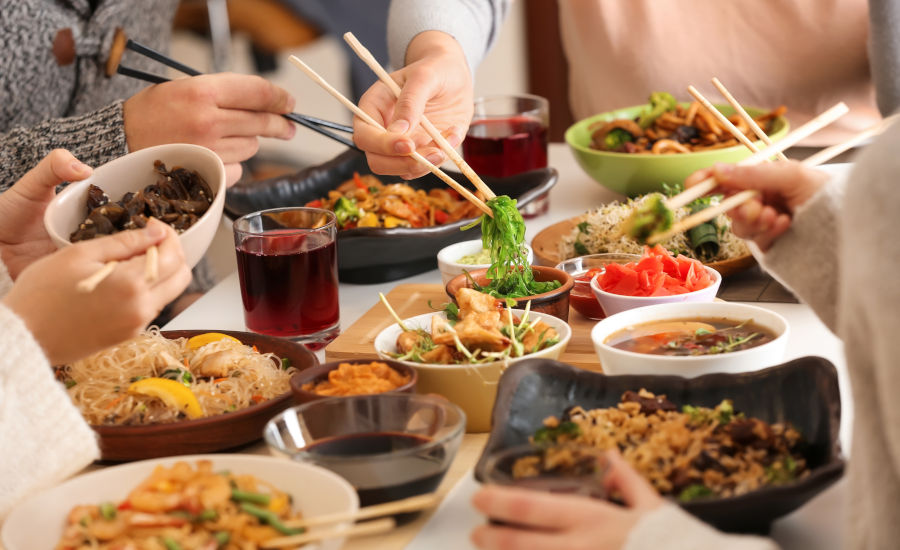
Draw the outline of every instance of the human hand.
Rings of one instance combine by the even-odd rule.
[[[709,177],[714,177],[721,192],[730,195],[746,189],[758,190],[760,195],[727,212],[733,221],[732,228],[735,234],[745,239],[754,241],[761,250],[765,251],[789,228],[793,214],[819,191],[828,179],[826,174],[793,161],[782,161],[748,166],[739,166],[727,164],[718,164],[712,168],[696,172],[685,181],[685,186],[690,187]]]
[[[79,161],[67,150],[57,149],[48,154],[45,158],[5,192],[0,193],[0,258],[6,266],[12,279],[16,280],[20,272],[34,261],[53,252],[57,249],[44,228],[43,217],[45,209],[54,196],[56,186],[66,181],[78,181],[86,178],[92,173],[92,169]]]
[[[191,272],[185,263],[182,249],[175,230],[152,218],[144,229],[124,231],[113,235],[73,244],[35,262],[23,271],[2,302],[22,319],[53,365],[68,363],[137,335],[166,305],[180,294],[191,280]],[[111,273],[90,294],[77,290],[78,282],[94,273],[112,259],[119,262]],[[158,278],[151,283],[145,279],[145,251],[152,245],[158,246]]]
[[[359,107],[388,129],[387,133],[375,128],[358,118],[354,117],[354,141],[366,154],[370,168],[376,173],[398,175],[408,180],[424,175],[428,171],[409,156],[415,149],[436,166],[443,163],[446,156],[419,124],[424,114],[453,147],[457,147],[465,137],[473,112],[473,84],[468,65],[461,47],[452,37],[440,31],[426,31],[416,36],[408,47],[405,67],[391,74],[398,82],[402,91],[398,99],[383,82],[377,82],[360,98]]]
[[[128,148],[133,151],[159,144],[178,142],[192,143],[208,147],[217,153],[226,165],[226,181],[230,185],[237,181],[241,174],[240,162],[249,159],[258,151],[258,136],[290,139],[295,133],[294,124],[280,115],[290,113],[296,103],[289,93],[258,76],[221,73],[179,79],[147,87],[124,102],[123,113]]]
[[[624,507],[613,503],[581,496],[550,493],[512,487],[486,486],[473,497],[474,506],[490,518],[505,522],[511,525],[484,525],[475,529],[471,537],[474,544],[481,549],[554,550],[562,548],[569,550],[608,550],[622,548],[631,530],[643,515],[663,505],[663,500],[652,486],[627,464],[618,452],[612,452],[608,454],[609,468],[603,482],[607,492],[621,495],[626,503]]]

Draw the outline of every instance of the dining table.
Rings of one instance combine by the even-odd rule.
[[[473,469],[487,440],[486,433],[465,434],[458,452],[438,491],[443,497],[440,505],[385,534],[348,540],[344,548],[349,550],[368,549],[390,550],[394,549],[425,550],[445,549],[462,550],[475,547],[470,542],[471,530],[486,521],[472,507],[469,501],[480,485],[473,477]],[[840,383],[842,406],[841,443],[845,453],[849,446],[853,411],[842,343],[816,316],[809,306],[780,296],[791,296],[789,292],[752,294],[753,304],[777,312],[787,319],[790,329],[785,360],[811,355],[825,357],[836,366]],[[547,163],[558,171],[558,182],[549,192],[549,211],[526,221],[526,239],[528,243],[541,230],[555,223],[580,215],[591,208],[625,198],[601,186],[582,170],[566,145],[562,143],[550,143]],[[769,534],[784,549],[836,549],[841,546],[844,514],[848,493],[846,479],[842,479],[818,495],[796,511],[774,523]],[[247,330],[244,319],[237,267],[234,263],[234,270],[202,297],[167,324],[163,329]],[[343,283],[339,285],[340,317],[341,326],[346,329],[378,302],[378,292],[386,293],[396,285],[407,283],[440,284],[441,276],[437,268],[401,280],[370,285]],[[236,452],[269,454],[265,444],[259,441]],[[829,168],[837,177],[846,172],[846,165]],[[324,357],[324,351],[316,351],[321,361]],[[762,271],[757,276],[768,278]]]

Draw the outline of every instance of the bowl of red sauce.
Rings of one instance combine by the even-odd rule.
[[[636,261],[622,264],[609,264],[590,280],[590,288],[606,315],[610,316],[634,308],[652,305],[685,302],[713,302],[723,279],[718,272],[696,260],[681,255],[675,256],[658,244],[654,248],[645,247],[643,255]]]
[[[610,253],[601,253],[575,257],[556,264],[555,268],[564,271],[574,278],[574,286],[569,297],[569,305],[576,311],[589,319],[600,320],[607,316],[591,289],[591,281],[595,276],[603,273],[609,263],[625,264],[638,261],[642,256],[634,254]]]

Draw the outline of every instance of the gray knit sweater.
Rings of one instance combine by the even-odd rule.
[[[121,103],[147,84],[120,75],[106,76],[105,68],[116,29],[121,27],[128,37],[160,50],[167,50],[171,34],[172,19],[179,0],[100,0],[92,10],[90,0],[1,0],[0,5],[0,100],[0,191],[6,189],[54,148],[67,148],[83,161],[95,167],[127,152]],[[122,64],[165,75],[163,66],[128,51]],[[62,29],[70,29],[74,44],[74,59],[66,59],[65,34]],[[54,55],[54,40],[62,51],[59,56]]]

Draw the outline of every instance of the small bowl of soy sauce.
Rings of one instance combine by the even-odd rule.
[[[287,409],[268,422],[264,431],[264,437],[273,454],[304,462],[310,462],[329,469],[347,479],[356,489],[360,499],[360,506],[367,506],[432,492],[439,486],[460,445],[466,424],[465,414],[459,407],[437,396],[394,393],[325,398]]]

